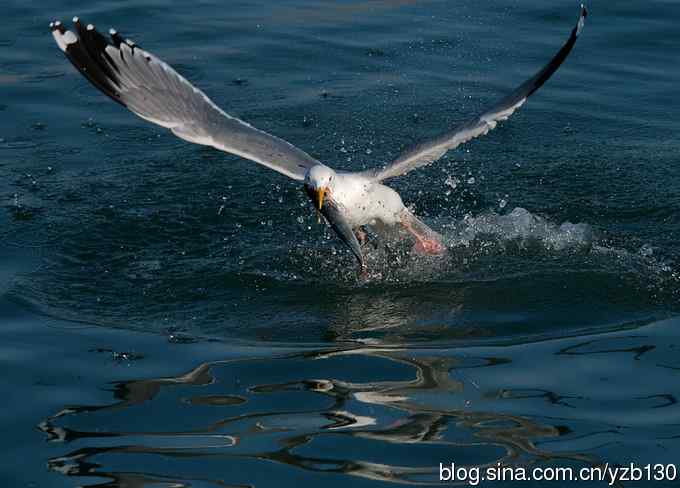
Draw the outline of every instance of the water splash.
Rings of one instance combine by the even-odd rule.
[[[478,216],[466,215],[462,221],[451,225],[446,233],[449,245],[470,247],[478,239],[493,239],[499,242],[511,242],[523,247],[533,244],[539,244],[548,250],[559,251],[571,248],[578,248],[587,249],[591,247],[594,237],[592,229],[588,224],[582,223],[575,224],[567,222],[558,225],[521,207],[516,207],[513,211],[506,214],[501,214],[491,211]]]

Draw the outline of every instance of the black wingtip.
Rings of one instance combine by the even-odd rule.
[[[94,85],[117,102],[125,106],[120,97],[120,79],[106,49],[109,45],[108,40],[98,32],[92,24],[83,25],[78,17],[73,17],[74,30],[66,30],[59,20],[49,24],[58,46],[78,70]]]
[[[581,4],[580,14],[574,31],[574,35],[576,36],[580,35],[584,25],[585,19],[588,15],[588,11],[585,6],[584,4]]]
[[[109,30],[109,32],[110,36],[113,43],[116,48],[120,48],[119,47],[124,41],[123,37],[114,29],[113,28]]]
[[[576,42],[584,26],[585,19],[588,14],[585,6],[581,4],[580,14],[576,24],[572,30],[568,40],[546,66],[524,83],[509,96],[504,99],[507,103],[518,102],[523,98],[527,98],[537,91],[557,70],[568,56]]]

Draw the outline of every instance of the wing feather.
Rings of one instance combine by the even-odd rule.
[[[587,12],[582,4],[580,14],[576,25],[573,29],[568,40],[546,66],[508,95],[495,104],[480,115],[453,130],[434,139],[418,145],[404,152],[395,160],[383,168],[366,172],[368,176],[378,181],[403,175],[417,168],[428,165],[439,159],[449,151],[474,138],[487,134],[490,130],[494,129],[499,122],[505,120],[524,104],[530,95],[543,85],[559,67],[568,56],[582,30]]]
[[[169,129],[179,137],[190,142],[214,147],[256,162],[296,180],[303,180],[307,169],[320,163],[308,154],[283,140],[260,130],[224,112],[201,91],[192,85],[169,65],[112,30],[110,40],[98,32],[91,24],[84,26],[78,18],[74,18],[74,32],[65,29],[61,22],[51,22],[52,33],[57,44],[76,68],[98,89],[145,120]]]

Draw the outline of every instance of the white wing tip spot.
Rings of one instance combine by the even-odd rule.
[[[77,36],[72,32],[70,31],[66,31],[63,36],[63,39],[66,44],[66,45],[70,45],[76,43],[78,40]]]

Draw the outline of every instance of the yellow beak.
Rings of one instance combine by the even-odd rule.
[[[324,199],[327,189],[326,187],[322,187],[317,190],[317,200],[318,210],[321,210],[323,205]]]

